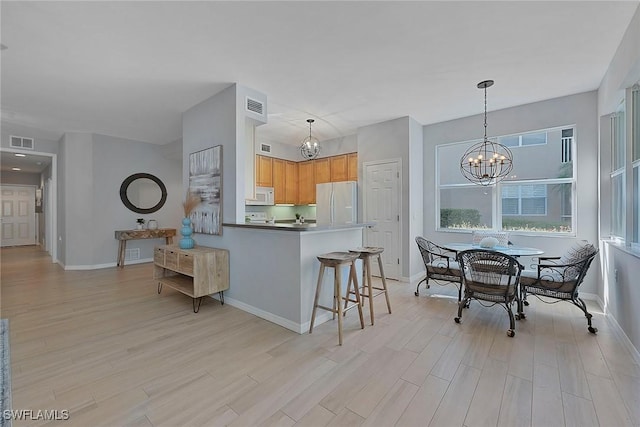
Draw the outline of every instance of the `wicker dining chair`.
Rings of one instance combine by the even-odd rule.
[[[540,297],[549,297],[556,301],[561,300],[570,302],[582,310],[587,320],[589,333],[597,334],[597,328],[592,327],[592,315],[588,311],[585,303],[579,296],[579,287],[583,281],[592,262],[597,255],[598,251],[593,245],[585,241],[580,241],[561,257],[539,257],[533,269],[523,271],[521,279],[521,303],[528,306],[527,294],[534,295],[543,302],[549,302]],[[519,310],[520,316],[524,318],[524,310],[520,304]]]
[[[425,282],[427,290],[430,286],[429,281],[432,281],[439,285],[443,286],[449,283],[454,283],[458,289],[458,301],[461,300],[462,279],[458,263],[456,260],[457,252],[442,247],[418,235],[415,239],[425,265],[426,275],[416,286],[415,296],[419,296],[419,288],[421,283]]]
[[[471,299],[488,302],[488,306],[499,305],[504,306],[509,316],[510,326],[506,334],[512,338],[515,334],[515,317],[511,307],[514,301],[519,299],[519,282],[522,269],[521,265],[515,258],[495,251],[476,249],[459,252],[457,257],[462,275],[462,281],[464,293],[463,299],[458,303],[458,314],[454,321],[460,324],[463,308],[468,307]],[[517,307],[521,307],[518,302]]]

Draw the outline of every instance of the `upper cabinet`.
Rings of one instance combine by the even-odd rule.
[[[311,204],[315,203],[316,184],[329,182],[352,181],[358,181],[358,170],[357,153],[351,153],[312,160],[297,162],[259,155],[255,155],[256,171],[256,186],[274,188],[274,203],[279,204]]]
[[[299,168],[298,163],[291,161],[285,161],[285,203],[298,204],[299,196],[298,192],[299,172],[298,173]]]
[[[347,175],[348,175],[347,181],[358,181],[358,166],[357,153],[351,153],[347,155],[348,169]]]
[[[270,157],[258,155],[256,157],[256,185],[263,187],[273,187],[273,159]]]
[[[276,204],[287,203],[286,198],[286,180],[285,161],[280,159],[275,159],[275,157],[272,161],[273,171],[272,175],[273,179],[274,195],[274,201]]]
[[[314,170],[315,176],[315,184],[331,182],[330,162],[330,158],[322,158],[313,160],[315,171]]]
[[[314,171],[315,161],[307,161],[298,163],[298,204],[310,204],[315,203],[316,189],[315,187],[316,183]]]
[[[330,174],[331,182],[348,181],[348,156],[345,154],[341,155],[333,156],[329,158],[330,166]]]

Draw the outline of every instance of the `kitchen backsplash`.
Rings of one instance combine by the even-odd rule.
[[[306,219],[315,220],[316,216],[316,210],[315,206],[302,205],[300,206],[245,206],[245,212],[265,212],[268,218],[275,216],[277,220],[295,220],[295,214],[298,213]]]

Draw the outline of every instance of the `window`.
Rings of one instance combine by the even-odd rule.
[[[574,234],[573,207],[575,203],[575,185],[572,158],[575,148],[574,128],[570,126],[499,137],[500,143],[513,147],[528,147],[527,150],[514,150],[514,175],[492,187],[481,187],[467,181],[453,164],[457,165],[465,151],[477,141],[440,145],[436,147],[436,174],[438,186],[437,209],[440,214],[436,225],[439,230],[463,230],[487,228],[527,233],[551,233]]]
[[[611,116],[611,131],[612,151],[611,160],[612,160],[610,177],[611,183],[611,236],[625,239],[626,208],[625,199],[625,151],[626,147],[625,142],[625,124],[624,101],[618,111]]]
[[[566,163],[572,161],[571,149],[573,144],[573,129],[562,129],[561,152],[561,159],[562,163]]]
[[[526,134],[506,136],[498,138],[498,142],[508,147],[517,147],[537,145],[547,144],[547,132],[535,132]]]
[[[543,184],[515,185],[502,185],[502,217],[510,215],[547,215],[547,186]]]
[[[634,223],[632,239],[634,243],[640,243],[640,86],[636,84],[631,92],[631,132],[633,161],[632,165],[633,171],[633,201]]]

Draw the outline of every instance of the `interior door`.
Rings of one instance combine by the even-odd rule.
[[[0,244],[2,247],[9,246],[32,245],[36,245],[35,214],[35,187],[25,186],[16,186],[2,185],[0,191],[1,196],[0,200],[1,218]]]
[[[363,201],[364,209],[363,218],[365,222],[375,222],[376,226],[365,230],[365,244],[369,246],[384,247],[382,257],[386,278],[400,279],[400,243],[401,239],[400,228],[400,194],[399,165],[397,160],[383,163],[364,164],[364,193]],[[379,276],[377,263],[372,263],[372,273]]]

